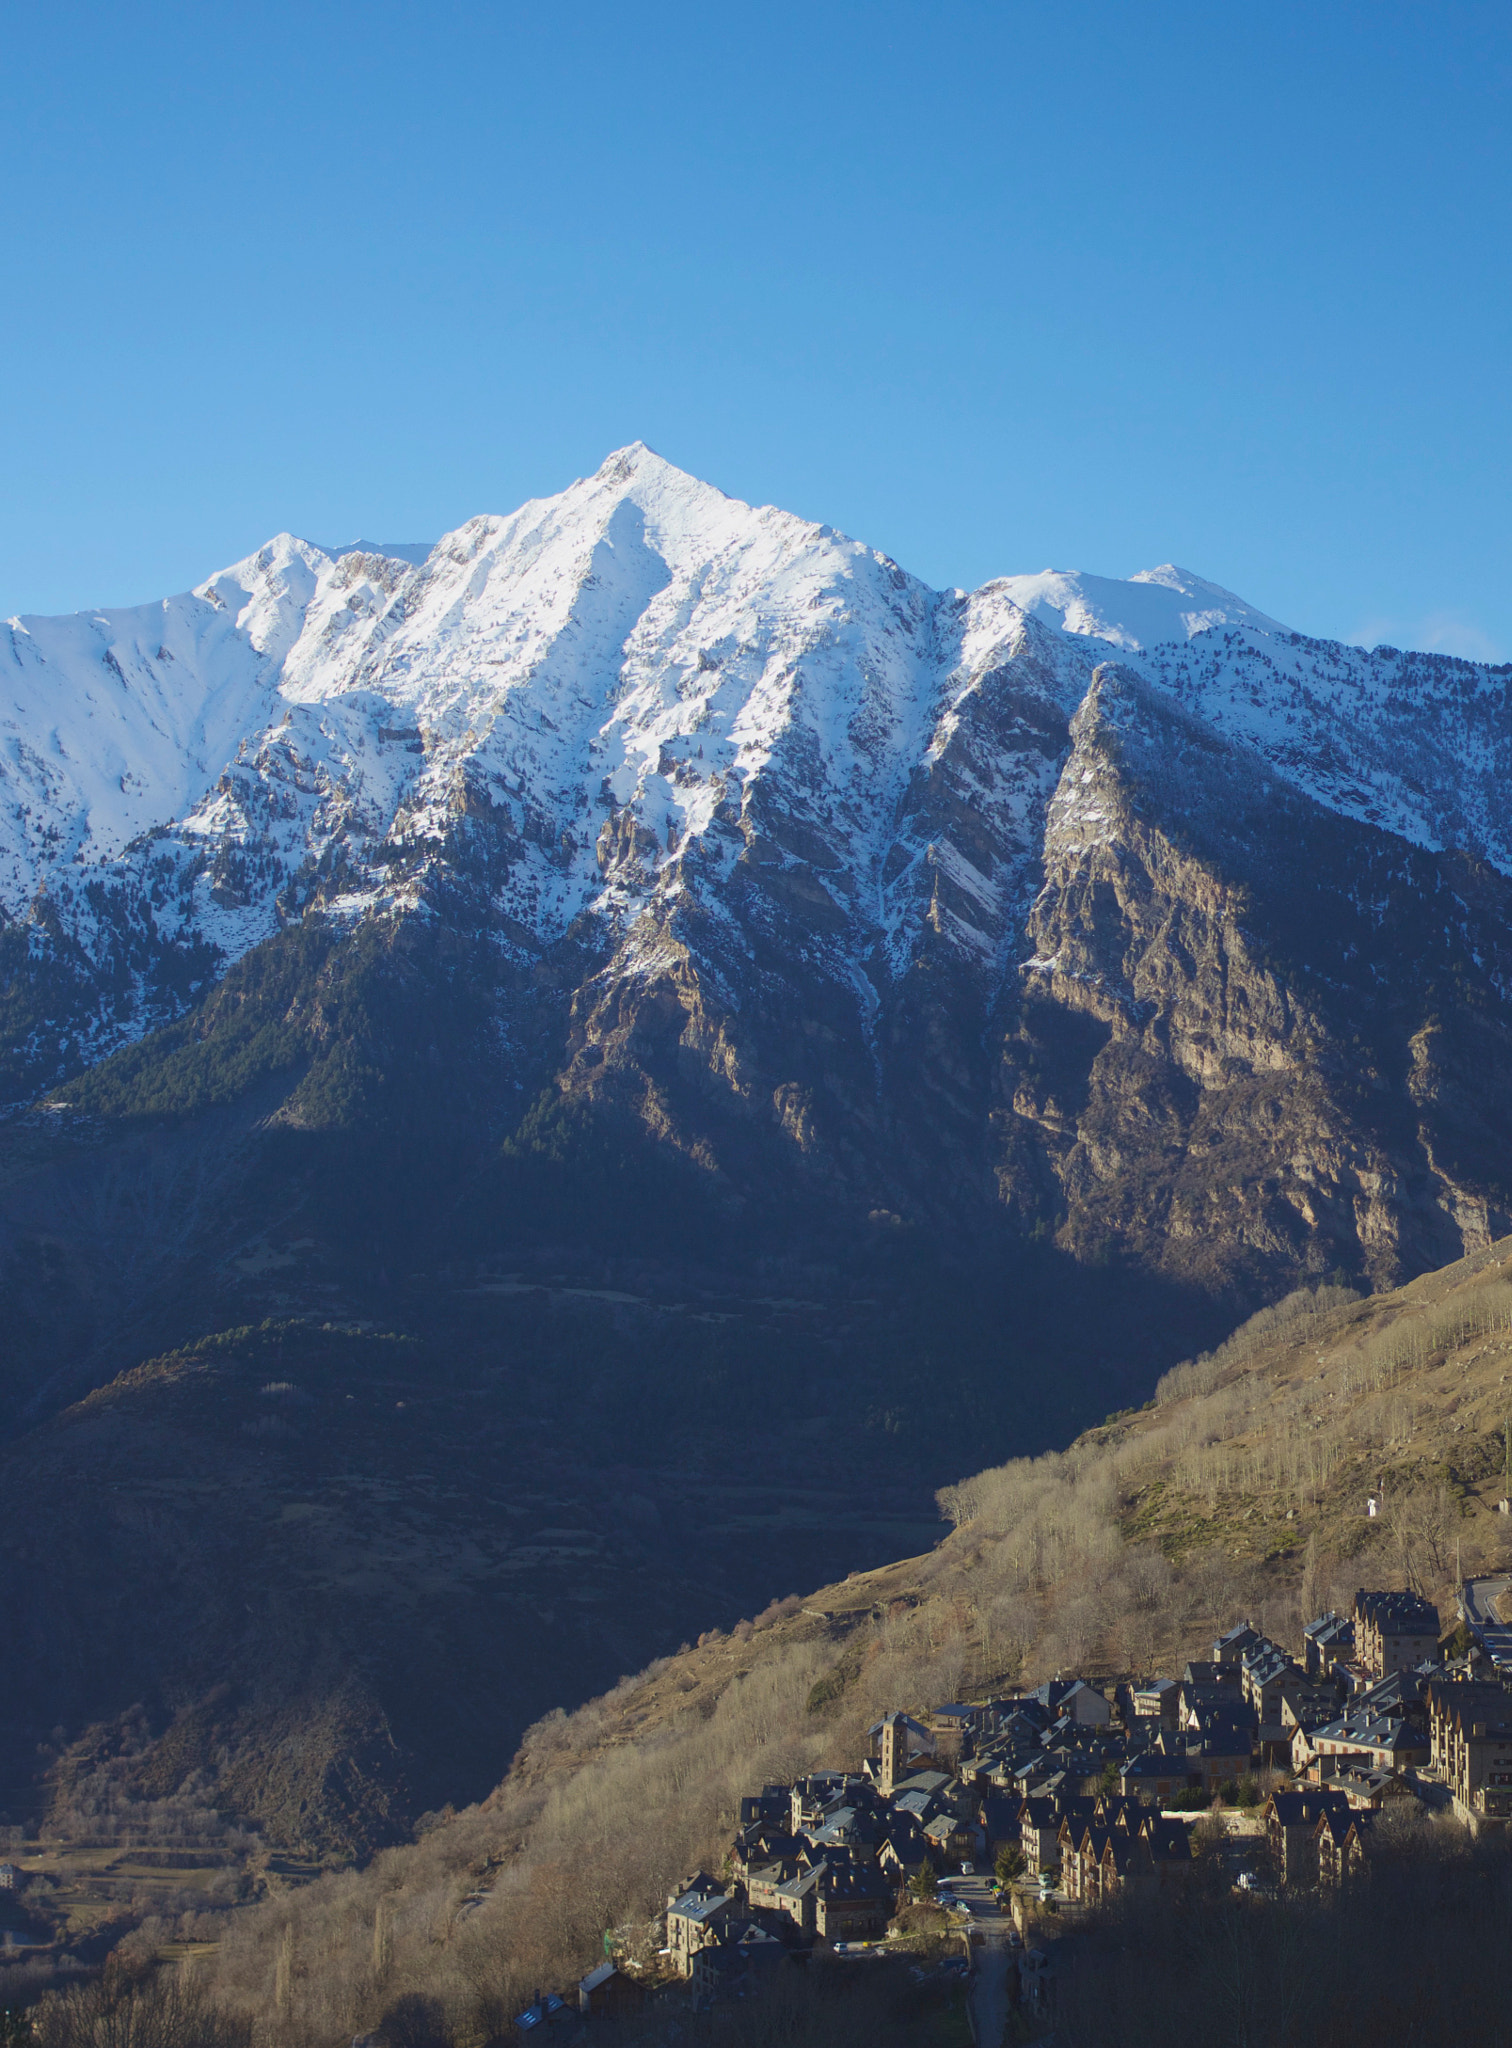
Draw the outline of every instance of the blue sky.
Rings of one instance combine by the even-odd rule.
[[[0,614],[134,601],[182,588],[284,527],[318,540],[417,539],[558,488],[634,437],[734,494],[833,522],[941,586],[1054,565],[1118,575],[1175,559],[1306,631],[1512,656],[1512,125],[1512,13],[1504,4],[1016,5],[679,4],[218,4],[24,7],[10,0],[0,170],[6,287],[0,330]]]

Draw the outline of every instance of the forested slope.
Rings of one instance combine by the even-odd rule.
[[[236,1916],[217,1962],[217,1996],[240,2010],[281,2013],[277,2039],[316,2043],[375,2020],[400,1995],[426,1997],[456,2030],[493,2027],[540,1983],[569,1979],[597,1952],[604,1929],[645,1922],[682,1871],[718,1861],[739,1795],[764,1780],[858,1759],[876,1715],[1075,1669],[1102,1676],[1177,1668],[1239,1613],[1290,1640],[1313,1611],[1348,1599],[1358,1584],[1417,1584],[1450,1616],[1453,1573],[1506,1556],[1506,1519],[1499,1515],[1512,1352],[1512,1240],[1383,1296],[1305,1293],[1256,1318],[1218,1351],[1168,1374],[1155,1401],[1082,1436],[1067,1451],[990,1470],[946,1492],[956,1529],[931,1552],[788,1601],[643,1672],[579,1711],[538,1722],[498,1791],[368,1866]],[[1385,1500],[1379,1517],[1364,1514],[1368,1490]]]

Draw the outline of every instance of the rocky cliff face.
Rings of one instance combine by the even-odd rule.
[[[1031,1166],[1079,1247],[1136,1246],[1147,1260],[1211,1275],[1301,1268],[1329,1256],[1378,1285],[1487,1242],[1507,1229],[1507,1189],[1497,1157],[1512,1107],[1495,1048],[1507,1026],[1509,883],[1492,867],[1425,850],[1336,814],[1275,777],[1262,755],[1219,738],[1128,669],[1102,668],[1072,724],[1073,747],[1048,813],[1044,884],[1033,908],[1019,1031],[1005,1040],[998,1084],[1006,1190],[1017,1190]]]
[[[635,447],[559,497],[469,524],[428,551],[327,553],[286,536],[188,596],[134,613],[11,622],[3,796],[7,1084],[18,1106],[63,1083],[62,1101],[121,1109],[125,1096],[67,1078],[188,1014],[193,1043],[222,1042],[242,999],[195,1011],[230,965],[304,927],[345,945],[415,926],[465,952],[476,1018],[464,1061],[439,1030],[391,1056],[466,1066],[468,1125],[492,1143],[542,1091],[685,1163],[712,1207],[735,1216],[811,1201],[860,1228],[914,1228],[979,1245],[1027,1232],[1087,1259],[1128,1259],[1246,1297],[1332,1266],[1388,1281],[1500,1229],[1512,1187],[1495,1135],[1505,1128],[1507,784],[1512,755],[1507,673],[1439,658],[1310,643],[1202,580],[1166,568],[1127,584],[1049,574],[940,594],[831,530],[731,501]],[[305,1129],[333,1114],[306,1086],[318,1003],[307,989],[276,1025],[299,1080],[273,1118]],[[137,1113],[201,1100],[133,1082]]]

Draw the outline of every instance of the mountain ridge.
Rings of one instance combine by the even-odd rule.
[[[1122,583],[1057,573],[934,592],[875,550],[776,508],[744,506],[633,443],[557,496],[465,523],[417,562],[360,551],[333,559],[288,534],[163,606],[12,627],[0,821],[5,1093],[12,1106],[79,1099],[81,1071],[201,1009],[234,963],[306,926],[339,934],[428,922],[452,932],[492,989],[490,1113],[501,1136],[543,1087],[642,1132],[728,1193],[760,1153],[758,1204],[791,1166],[858,1210],[973,1231],[1006,1215],[1073,1248],[1149,1260],[1170,1237],[1168,1195],[1132,1227],[1071,1171],[1034,1074],[1082,1042],[1076,1097],[1122,1060],[1139,1003],[1154,1003],[1139,1056],[1212,1104],[1293,1058],[1293,1027],[1342,1042],[1374,1016],[1388,1036],[1365,1061],[1413,1116],[1384,1141],[1363,1137],[1360,1106],[1331,1105],[1333,1137],[1307,1137],[1284,1201],[1304,1225],[1229,1213],[1209,1273],[1237,1308],[1283,1277],[1341,1264],[1389,1280],[1496,1230],[1510,1192],[1484,1160],[1461,1175],[1464,1076],[1441,1083],[1407,1047],[1465,1037],[1433,1022],[1368,932],[1445,906],[1438,948],[1496,1039],[1512,987],[1497,935],[1512,854],[1510,669],[1308,640],[1172,564]],[[1116,904],[1125,957],[1144,906],[1170,894],[1147,860],[1165,862],[1184,904],[1217,907],[1201,926],[1217,978],[1282,1021],[1268,1034],[1222,1026],[1220,1051],[1171,1032],[1199,958],[1191,951],[1103,1016],[1117,974],[1056,971],[1042,935],[1077,930],[1070,952],[1109,953],[1091,926]],[[1297,881],[1309,931],[1267,885],[1304,817],[1325,871]],[[1088,707],[1116,700],[1153,738],[1135,750]],[[1122,859],[1085,795],[1096,786],[1140,860]],[[72,716],[26,738],[23,699],[55,712],[67,684]],[[1242,845],[1203,792],[1211,782],[1252,822]],[[1171,863],[1198,816],[1214,821],[1195,859]],[[1246,906],[1264,899],[1270,923],[1244,941]],[[1032,1049],[1051,1010],[1066,1044]]]

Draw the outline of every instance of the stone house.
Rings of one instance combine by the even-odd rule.
[[[731,1926],[724,1941],[697,1951],[690,1973],[693,2009],[705,2010],[720,1999],[741,1995],[756,1975],[780,1963],[787,1953],[780,1941],[754,1921],[741,1926]]]
[[[773,1890],[774,1909],[789,1918],[802,1934],[813,1936],[817,1931],[817,1907],[818,1893],[825,1874],[825,1865],[815,1864],[799,1872]]]
[[[1195,1741],[1189,1739],[1187,1757],[1189,1782],[1196,1782],[1204,1791],[1216,1792],[1248,1773],[1253,1763],[1253,1751],[1249,1730],[1242,1726],[1217,1724]]]
[[[1100,1893],[1100,1876],[1103,1853],[1114,1829],[1101,1817],[1077,1822],[1065,1821],[1057,1841],[1061,1888],[1070,1901],[1085,1904],[1096,1903]]]
[[[1187,1790],[1190,1782],[1188,1758],[1184,1750],[1168,1753],[1163,1749],[1151,1749],[1126,1759],[1120,1772],[1119,1789],[1124,1796],[1148,1799],[1158,1806],[1167,1804],[1176,1794]]]
[[[1468,1705],[1451,1729],[1448,1776],[1456,1815],[1477,1832],[1487,1827],[1505,1828],[1512,1817],[1512,1702],[1504,1696],[1499,1713],[1484,1705]]]
[[[1005,1793],[993,1791],[983,1795],[977,1812],[985,1836],[987,1858],[993,1862],[1006,1847],[1022,1848],[1021,1827],[1023,1800]]]
[[[1234,1626],[1212,1644],[1212,1664],[1220,1668],[1231,1667],[1238,1670],[1248,1652],[1266,1639],[1246,1621]]]
[[[1304,1631],[1303,1667],[1309,1678],[1322,1679],[1331,1674],[1336,1664],[1347,1662],[1354,1656],[1355,1634],[1353,1621],[1330,1610],[1307,1625]]]
[[[950,1702],[934,1709],[929,1718],[929,1731],[936,1754],[941,1761],[954,1764],[972,1753],[982,1711],[966,1703]]]
[[[1494,1720],[1512,1709],[1512,1696],[1498,1683],[1482,1681],[1451,1681],[1434,1678],[1424,1687],[1431,1765],[1451,1785],[1457,1768],[1458,1747],[1464,1731],[1477,1720]]]
[[[878,1870],[895,1890],[912,1882],[927,1862],[932,1868],[934,1859],[921,1832],[908,1836],[900,1831],[890,1836],[883,1844],[877,1860]]]
[[[1163,1727],[1174,1728],[1178,1725],[1180,1708],[1180,1682],[1171,1679],[1157,1678],[1132,1689],[1130,1700],[1133,1719],[1140,1721],[1156,1721]]]
[[[1315,1851],[1318,1883],[1323,1887],[1339,1888],[1355,1880],[1363,1874],[1371,1843],[1371,1831],[1376,1816],[1370,1811],[1329,1812],[1320,1816],[1317,1823]]]
[[[1086,1796],[1076,1796],[1060,1800],[1043,1797],[1031,1797],[1025,1801],[1021,1825],[1021,1840],[1027,1872],[1037,1878],[1044,1870],[1056,1867],[1059,1858],[1061,1829],[1066,1822],[1083,1823],[1092,1819],[1096,1810],[1096,1800]]]
[[[1398,1771],[1428,1763],[1431,1738],[1402,1717],[1349,1716],[1307,1733],[1312,1757],[1306,1767],[1309,1777],[1322,1781],[1344,1767]]]
[[[1293,1888],[1315,1884],[1318,1876],[1317,1822],[1326,1812],[1349,1813],[1349,1802],[1343,1793],[1324,1786],[1310,1786],[1298,1790],[1274,1793],[1261,1811],[1268,1844],[1280,1883]]]
[[[894,1904],[894,1893],[877,1872],[856,1866],[829,1869],[816,1894],[815,1931],[823,1941],[867,1939],[885,1932]]]
[[[789,1827],[794,1834],[804,1833],[821,1826],[839,1809],[865,1796],[870,1789],[867,1779],[842,1772],[827,1772],[813,1774],[794,1783],[790,1790]]]
[[[1305,1684],[1305,1673],[1275,1645],[1262,1639],[1246,1651],[1241,1668],[1241,1682],[1245,1700],[1256,1716],[1260,1741],[1275,1743],[1291,1739],[1282,1726],[1282,1702],[1287,1691],[1299,1689]]]
[[[1368,1769],[1350,1766],[1338,1771],[1327,1781],[1333,1789],[1343,1791],[1354,1811],[1378,1812],[1404,1801],[1415,1801],[1419,1796],[1414,1784],[1397,1772],[1384,1769]]]
[[[1359,1589],[1354,1600],[1355,1659],[1372,1680],[1437,1657],[1440,1622],[1437,1607],[1410,1591],[1370,1591]]]
[[[1067,1717],[1078,1727],[1087,1728],[1107,1727],[1112,1719],[1112,1706],[1103,1693],[1083,1680],[1075,1680],[1059,1702],[1059,1715]]]
[[[799,1871],[795,1859],[788,1858],[749,1868],[744,1879],[748,1903],[751,1909],[779,1913],[787,1910],[780,1894]]]
[[[612,1961],[606,1961],[580,1979],[578,1990],[578,2011],[587,2017],[612,2017],[638,2010],[644,1999],[644,1987]]]
[[[667,1943],[673,1969],[686,1978],[691,1972],[693,1955],[701,1948],[721,1940],[736,1910],[736,1902],[715,1880],[700,1872],[686,1882],[682,1890],[669,1896],[666,1913]]]

